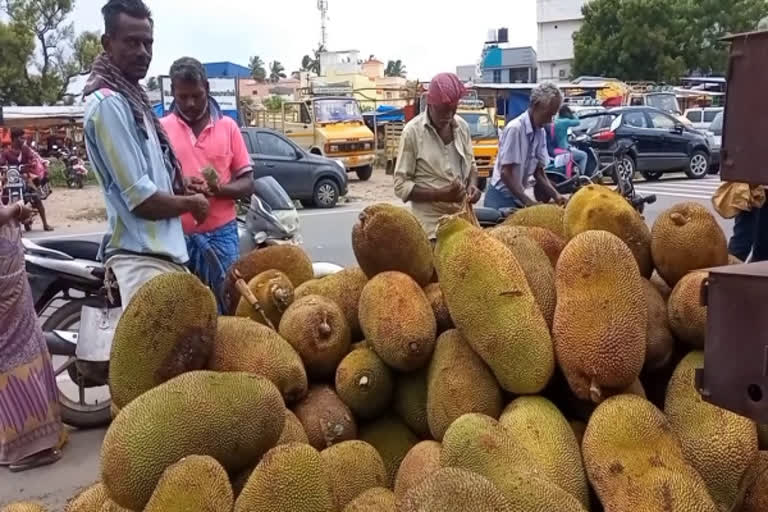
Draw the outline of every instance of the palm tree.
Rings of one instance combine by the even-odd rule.
[[[259,82],[265,82],[267,74],[263,60],[258,56],[252,56],[249,62],[249,66],[253,79]]]
[[[393,61],[389,60],[385,70],[384,75],[388,77],[405,77],[407,72],[406,68],[400,59]]]
[[[278,61],[273,61],[270,66],[270,79],[273,83],[277,83],[281,79],[286,78],[285,69],[282,64]]]
[[[302,71],[309,71],[319,75],[321,70],[320,67],[320,53],[325,52],[325,47],[321,44],[314,51],[314,57],[309,55],[305,55],[302,59],[302,63],[301,68]]]

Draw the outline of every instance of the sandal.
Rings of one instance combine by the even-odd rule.
[[[50,449],[25,458],[8,466],[9,470],[14,473],[21,472],[40,467],[53,464],[61,459],[62,455],[61,451],[57,449]]]

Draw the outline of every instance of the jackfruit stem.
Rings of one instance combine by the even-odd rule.
[[[322,321],[318,327],[319,334],[324,338],[329,337],[332,333],[331,327],[328,322],[328,315],[326,311],[323,311],[323,316]]]
[[[602,392],[599,385],[598,385],[593,378],[590,385],[590,397],[593,403],[599,404],[603,401],[603,397]]]

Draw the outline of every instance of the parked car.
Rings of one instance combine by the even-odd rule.
[[[719,170],[721,161],[721,157],[722,135],[723,129],[724,111],[717,114],[713,121],[708,128],[708,134],[711,138],[710,147],[711,145],[711,165],[714,170]]]
[[[707,130],[717,115],[723,111],[723,107],[708,107],[706,108],[692,108],[685,111],[684,116],[691,121],[693,127],[702,131]]]
[[[263,128],[242,128],[241,131],[254,163],[254,177],[273,176],[286,191],[291,199],[311,204],[319,208],[330,208],[336,205],[339,198],[347,193],[348,179],[344,166],[338,161],[308,152],[282,134]]]
[[[587,132],[591,137],[603,163],[610,163],[618,140],[627,139],[635,143],[635,148],[621,165],[630,166],[633,172],[638,171],[649,181],[660,179],[665,172],[674,172],[683,171],[691,178],[698,179],[706,176],[710,165],[711,151],[706,135],[694,129],[686,127],[671,115],[656,108],[643,106],[639,107],[622,107],[614,108],[606,112],[585,116],[582,120],[598,118]]]

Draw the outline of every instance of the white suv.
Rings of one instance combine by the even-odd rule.
[[[694,108],[686,110],[684,114],[684,117],[691,121],[694,128],[702,131],[707,130],[717,115],[723,111],[724,107],[709,107],[705,108]]]

